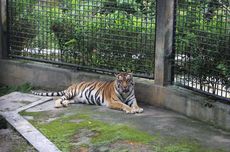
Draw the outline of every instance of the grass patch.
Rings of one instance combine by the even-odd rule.
[[[81,129],[88,129],[96,133],[96,136],[92,137],[91,142],[92,144],[96,146],[109,144],[119,140],[125,140],[132,141],[144,144],[147,144],[153,142],[155,138],[145,132],[140,131],[125,125],[111,124],[105,123],[101,121],[91,119],[89,116],[85,115],[72,115],[68,116],[65,116],[55,120],[49,123],[38,123],[32,119],[31,123],[36,127],[53,142],[54,142],[61,151],[68,151],[72,148],[71,141],[74,135],[78,133]],[[38,117],[37,111],[34,115],[32,112],[24,112],[19,114],[24,115]],[[82,120],[78,122],[80,123],[72,122],[70,121],[73,120]]]
[[[25,84],[17,85],[18,86],[14,85],[8,86],[9,85],[4,85],[0,86],[0,96],[2,96],[8,94],[12,92],[17,91],[25,93],[27,93],[31,91],[32,87],[29,83],[23,83]]]
[[[38,118],[42,116],[45,116],[45,113],[39,112],[33,112],[21,111],[19,114],[23,116],[32,116]]]
[[[146,132],[138,130],[130,126],[119,124],[107,123],[97,120],[92,119],[89,115],[77,114],[68,115],[62,114],[56,119],[48,123],[40,119],[47,119],[47,115],[41,112],[22,112],[21,115],[32,116],[35,118],[29,121],[44,134],[48,138],[62,151],[67,152],[77,148],[73,143],[80,142],[81,138],[79,141],[74,140],[75,136],[82,132],[82,129],[85,129],[95,133],[94,135],[90,137],[90,143],[83,143],[84,147],[90,148],[91,147],[109,146],[111,144],[118,142],[127,141],[136,144],[143,145],[155,152],[225,152],[221,150],[211,150],[200,145],[196,142],[192,140],[187,139],[183,139],[175,137],[170,137],[162,136],[158,134],[154,135],[149,134]]]
[[[189,141],[184,141],[176,144],[173,144],[165,145],[165,147],[160,147],[162,148],[158,151],[163,152],[212,152],[204,148],[197,144],[193,143],[189,143]]]
[[[152,142],[155,138],[145,132],[140,131],[129,126],[118,124],[111,124],[105,123],[101,121],[95,120],[93,120],[87,117],[85,122],[81,122],[81,128],[87,128],[98,133],[98,135],[92,138],[92,143],[95,144],[107,144],[120,140],[126,140],[130,141],[139,142],[145,144]],[[80,119],[84,119],[80,116],[79,117]]]

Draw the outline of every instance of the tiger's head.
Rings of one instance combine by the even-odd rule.
[[[116,76],[116,80],[115,81],[117,89],[119,93],[127,93],[133,90],[134,88],[134,84],[133,77],[132,73],[129,73],[124,72],[120,73],[116,75],[114,76]]]

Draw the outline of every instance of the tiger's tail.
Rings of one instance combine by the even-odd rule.
[[[65,95],[65,91],[53,92],[38,92],[32,91],[31,90],[32,94],[40,96],[61,96]]]

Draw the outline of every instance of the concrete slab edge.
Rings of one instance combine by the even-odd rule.
[[[32,103],[19,108],[16,110],[14,110],[18,113],[22,111],[26,110],[33,107],[44,103],[49,101],[53,99],[54,98],[49,97],[45,97],[42,99]]]
[[[14,111],[6,112],[0,112],[0,116],[1,114],[11,126],[15,128],[15,130],[23,136],[34,148],[40,152],[60,152],[60,150],[48,139],[39,131],[31,124],[19,114],[19,112],[43,103],[50,101],[53,98],[46,97],[46,98],[32,103],[22,107]]]

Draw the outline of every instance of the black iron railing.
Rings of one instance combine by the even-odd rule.
[[[156,13],[156,2],[152,0],[65,0],[8,0],[8,24],[9,56],[15,58],[19,58],[73,67],[92,71],[112,73],[118,71],[132,71],[139,77],[153,78],[154,73],[155,55],[155,33],[156,25],[155,21]],[[230,5],[228,0],[177,0],[175,4],[175,29],[174,43],[173,68],[174,83],[181,86],[230,101]],[[172,58],[168,56],[164,58]]]
[[[8,0],[8,20],[9,56],[16,58],[22,58],[26,59],[52,63],[62,65],[68,65],[83,69],[105,72],[126,71],[131,71],[141,77],[153,78],[154,69],[155,31],[155,1],[145,0],[60,0],[41,0],[37,1],[31,0]]]
[[[176,22],[175,31],[176,29],[175,46],[176,53],[175,62],[175,83],[188,88],[204,93],[224,99],[230,101],[230,2],[226,0],[204,0],[200,1],[194,0],[184,0],[182,1],[178,0],[176,10]]]

